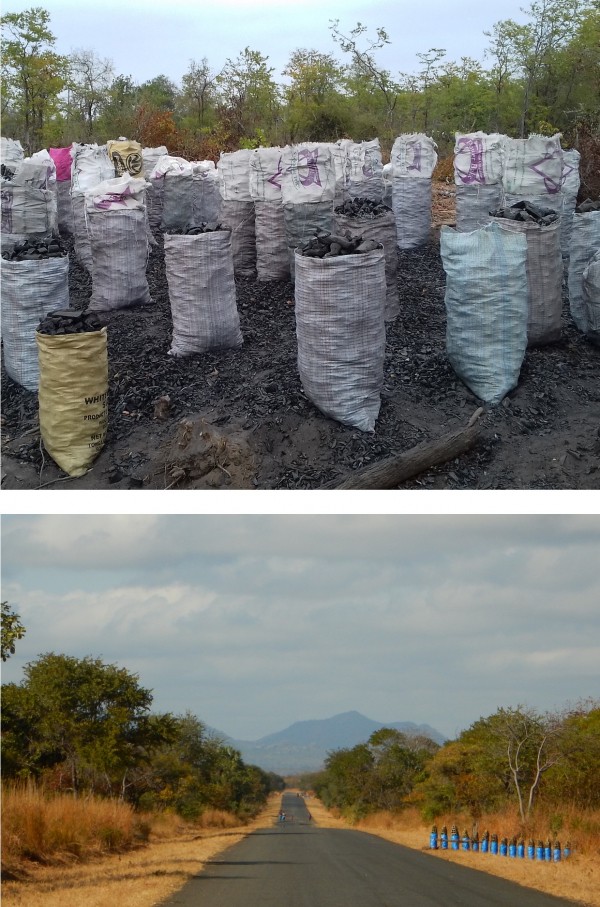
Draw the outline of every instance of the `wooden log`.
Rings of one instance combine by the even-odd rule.
[[[482,410],[477,410],[466,427],[449,433],[436,440],[422,443],[409,450],[390,457],[356,471],[342,479],[336,479],[320,488],[324,489],[380,490],[393,488],[424,471],[456,457],[471,449],[481,439],[477,420]]]

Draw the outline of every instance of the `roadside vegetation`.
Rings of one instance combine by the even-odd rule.
[[[64,57],[56,53],[49,12],[41,6],[2,16],[3,47],[2,84],[3,134],[19,139],[29,154],[44,147],[62,147],[74,141],[102,143],[121,134],[148,146],[166,145],[170,153],[192,160],[217,159],[221,152],[305,141],[333,141],[347,136],[359,141],[379,137],[385,155],[397,134],[424,131],[438,143],[442,157],[452,154],[455,131],[501,132],[514,137],[562,132],[564,145],[580,149],[582,179],[588,195],[597,196],[600,186],[598,173],[600,110],[600,11],[597,0],[535,0],[524,10],[525,22],[490,19],[484,63],[465,57],[453,62],[442,48],[423,48],[411,73],[393,73],[380,66],[380,51],[392,42],[384,26],[371,33],[360,22],[353,29],[338,21],[330,22],[332,53],[294,48],[282,73],[276,73],[261,50],[245,47],[235,59],[209,60],[206,55],[191,61],[179,85],[161,73],[141,84],[120,73],[99,48],[80,49]]]

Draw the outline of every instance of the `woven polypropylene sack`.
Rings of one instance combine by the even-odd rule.
[[[126,173],[136,178],[142,178],[144,175],[144,163],[141,143],[131,140],[117,141],[107,141],[107,153],[114,167],[114,174],[118,177]]]
[[[527,277],[529,308],[528,321],[528,345],[533,346],[554,342],[560,340],[561,332],[563,266],[560,242],[560,219],[547,225],[497,218],[496,221],[501,228],[510,232],[523,234],[527,242]]]
[[[146,208],[132,208],[101,211],[86,211],[92,258],[92,292],[89,309],[95,311],[107,311],[152,303],[146,273],[148,254]]]
[[[587,317],[587,336],[596,346],[600,346],[600,249],[586,267],[582,276],[583,299]]]
[[[61,181],[57,182],[56,192],[57,200],[57,216],[58,232],[65,234],[72,235],[74,230],[73,213],[71,194],[71,182],[70,181]]]
[[[32,392],[38,389],[39,376],[38,355],[35,336],[40,321],[52,310],[69,308],[69,287],[68,282],[69,260],[66,256],[62,258],[49,258],[36,261],[16,261],[0,260],[2,289],[1,325],[5,367],[8,375],[16,382]]]
[[[35,238],[43,241],[51,238],[57,227],[57,202],[55,189],[44,189],[27,186],[14,185],[3,180],[0,193],[1,203],[1,226],[3,247],[8,248],[20,239]]]
[[[295,280],[295,252],[306,245],[316,231],[329,232],[333,230],[334,220],[333,201],[327,200],[300,204],[294,203],[284,203],[283,208],[286,239],[289,258],[291,279]]]
[[[396,224],[392,210],[373,218],[361,217],[351,217],[335,213],[334,227],[336,233],[348,231],[354,235],[362,235],[365,241],[372,240],[383,245],[385,261],[386,291],[385,320],[391,321],[396,318],[400,311],[398,287],[398,252],[397,247]]]
[[[173,337],[169,356],[183,356],[203,352],[210,349],[239,347],[243,343],[236,300],[231,239],[229,231],[221,230],[213,232],[195,235],[164,235],[165,265],[173,323]]]
[[[470,233],[460,233],[448,227],[441,227],[440,249],[447,280],[445,299],[447,318],[446,346],[449,359],[455,372],[477,397],[489,404],[500,403],[504,396],[517,385],[520,371],[527,347],[528,300],[526,263],[527,259],[527,241],[524,235],[502,230],[496,222]]]
[[[561,188],[563,165],[563,153],[560,142],[560,134],[551,137],[536,135],[532,135],[525,139],[505,138],[503,148],[503,186],[507,195],[517,195],[523,197],[557,194]]]
[[[474,184],[469,186],[456,185],[456,229],[461,232],[469,232],[479,229],[492,221],[491,212],[501,207],[503,195],[501,184],[484,185]]]
[[[392,183],[392,206],[396,223],[397,241],[399,249],[412,249],[424,245],[429,240],[432,220],[432,179],[416,179],[409,177],[394,177]]]
[[[279,201],[255,201],[256,260],[257,276],[258,281],[285,280],[290,280],[290,264],[287,244],[283,206],[280,198]]]
[[[580,153],[574,149],[563,151],[562,191],[561,228],[561,247],[563,258],[567,263],[569,257],[573,218],[575,211],[580,184]]]
[[[41,437],[48,454],[69,475],[77,477],[86,473],[102,449],[107,432],[108,364],[106,327],[99,331],[55,336],[36,333],[40,369],[39,392],[39,416]]]
[[[164,230],[183,229],[191,223],[193,214],[192,207],[192,171],[188,173],[167,173],[161,181],[163,186],[161,228]]]
[[[231,239],[234,269],[236,276],[247,277],[254,277],[256,273],[256,246],[255,223],[255,209],[253,201],[234,201],[223,199],[221,207],[220,218],[222,225],[228,227],[231,231]]]
[[[192,225],[197,226],[208,224],[215,226],[221,218],[222,200],[216,171],[208,171],[200,175],[194,175],[192,179]]]
[[[88,225],[85,198],[84,194],[72,194],[71,198],[73,225],[74,251],[77,258],[81,265],[91,274],[92,269],[92,254],[88,230]]]
[[[569,303],[571,315],[577,327],[584,333],[588,333],[588,315],[583,296],[583,274],[590,261],[600,247],[600,210],[591,212],[574,214],[571,235],[568,277]]]
[[[301,382],[308,397],[324,414],[342,423],[366,432],[372,432],[379,412],[385,350],[385,265],[384,252],[381,248],[370,253],[335,257],[328,259],[310,258],[297,253],[295,269],[296,276],[295,297],[296,327],[298,346],[298,366]]]

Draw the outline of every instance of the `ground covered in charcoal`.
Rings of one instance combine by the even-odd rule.
[[[340,424],[320,413],[305,395],[297,371],[293,285],[288,282],[261,283],[249,278],[236,279],[237,301],[244,340],[243,347],[176,359],[169,356],[172,327],[161,237],[149,260],[148,277],[153,305],[101,315],[108,328],[109,380],[109,427],[105,445],[90,471],[80,478],[69,478],[51,461],[40,440],[36,394],[19,387],[2,371],[2,489],[317,489],[382,460],[466,426],[481,403],[454,374],[445,351],[444,275],[435,230],[429,243],[417,250],[399,252],[398,290],[401,313],[387,328],[384,388],[375,433],[365,433]],[[457,458],[418,474],[400,487],[411,489],[546,489],[587,490],[600,488],[600,352],[576,328],[571,320],[565,287],[562,336],[560,342],[527,351],[518,386],[498,407],[482,407],[478,444]],[[91,279],[71,255],[70,278],[71,307],[85,308],[91,293]]]

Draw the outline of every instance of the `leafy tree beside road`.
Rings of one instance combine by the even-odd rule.
[[[20,620],[20,616],[12,610],[8,602],[6,601],[1,603],[1,655],[2,661],[6,661],[10,655],[15,654],[15,643],[24,636],[26,631]]]

